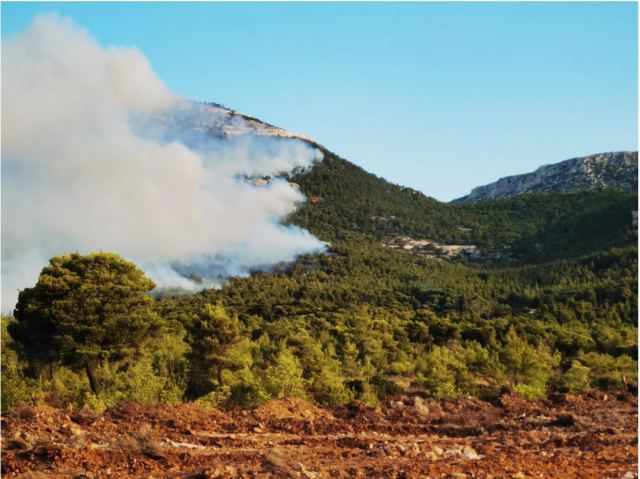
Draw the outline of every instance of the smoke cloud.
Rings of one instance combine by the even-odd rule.
[[[321,251],[325,245],[303,229],[281,226],[281,221],[304,201],[304,196],[288,182],[277,179],[278,174],[310,166],[321,154],[300,140],[260,136],[245,128],[240,135],[214,138],[209,128],[224,119],[214,109],[179,98],[157,77],[144,55],[135,48],[100,47],[86,31],[66,19],[50,15],[37,17],[27,30],[2,44],[2,310],[13,309],[19,289],[33,285],[50,257],[71,252],[113,251],[139,264],[161,287],[201,288],[230,275],[244,275],[255,269],[294,259],[298,254]],[[276,178],[266,184],[250,180],[264,175]],[[238,127],[242,120],[235,116],[231,127]],[[191,281],[195,273],[202,281]]]

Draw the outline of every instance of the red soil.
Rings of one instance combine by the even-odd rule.
[[[492,403],[473,399],[431,401],[407,396],[391,399],[375,409],[357,402],[348,406],[322,409],[298,399],[274,401],[252,411],[206,411],[193,404],[145,406],[128,401],[99,415],[86,411],[73,411],[45,407],[19,407],[2,417],[2,472],[4,478],[194,478],[407,478],[628,478],[637,477],[637,400],[636,396],[595,393],[583,396],[559,395],[540,401],[529,401],[517,395],[507,395]]]

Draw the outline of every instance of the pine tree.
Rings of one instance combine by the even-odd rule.
[[[219,387],[223,385],[223,370],[228,369],[236,369],[240,366],[229,358],[229,350],[241,339],[240,332],[240,323],[237,316],[230,316],[220,302],[214,305],[206,304],[200,316],[187,326],[189,337],[188,342],[193,350],[187,355],[191,363],[191,376],[188,395],[195,398],[211,392],[216,385]],[[217,384],[211,380],[215,376]]]
[[[53,362],[60,362],[73,368],[85,370],[93,393],[97,393],[99,388],[94,371],[99,362],[120,361],[135,356],[142,345],[158,333],[159,318],[152,311],[152,298],[145,294],[156,286],[137,266],[114,254],[106,253],[95,253],[85,256],[74,254],[52,258],[49,265],[43,269],[35,286],[20,292],[14,314],[16,321],[9,326],[9,331],[23,355],[30,363],[33,371]]]
[[[273,365],[269,366],[265,372],[265,380],[266,388],[270,395],[275,398],[286,398],[294,396],[301,397],[305,397],[303,370],[298,359],[288,347],[282,345]]]

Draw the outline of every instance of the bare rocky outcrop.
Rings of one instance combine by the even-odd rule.
[[[612,152],[571,159],[554,164],[541,166],[534,172],[502,178],[495,182],[490,184],[474,188],[469,195],[453,200],[458,203],[469,203],[481,201],[510,198],[524,193],[545,192],[567,192],[590,191],[603,188],[616,188],[630,190],[637,190],[638,163],[638,152]]]

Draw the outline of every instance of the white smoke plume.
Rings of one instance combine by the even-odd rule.
[[[203,120],[212,121],[203,108],[174,95],[155,74],[145,56],[135,48],[100,47],[88,33],[67,19],[49,15],[37,17],[28,29],[2,44],[2,311],[12,310],[19,290],[34,284],[40,271],[50,257],[71,252],[112,251],[138,263],[162,287],[202,288],[188,279],[190,272],[211,281],[294,259],[298,254],[321,251],[325,245],[303,229],[281,226],[281,220],[296,209],[305,197],[287,182],[279,179],[259,187],[245,178],[276,174],[310,166],[321,154],[300,140],[268,138],[245,134],[236,138],[216,140],[191,126]]]

